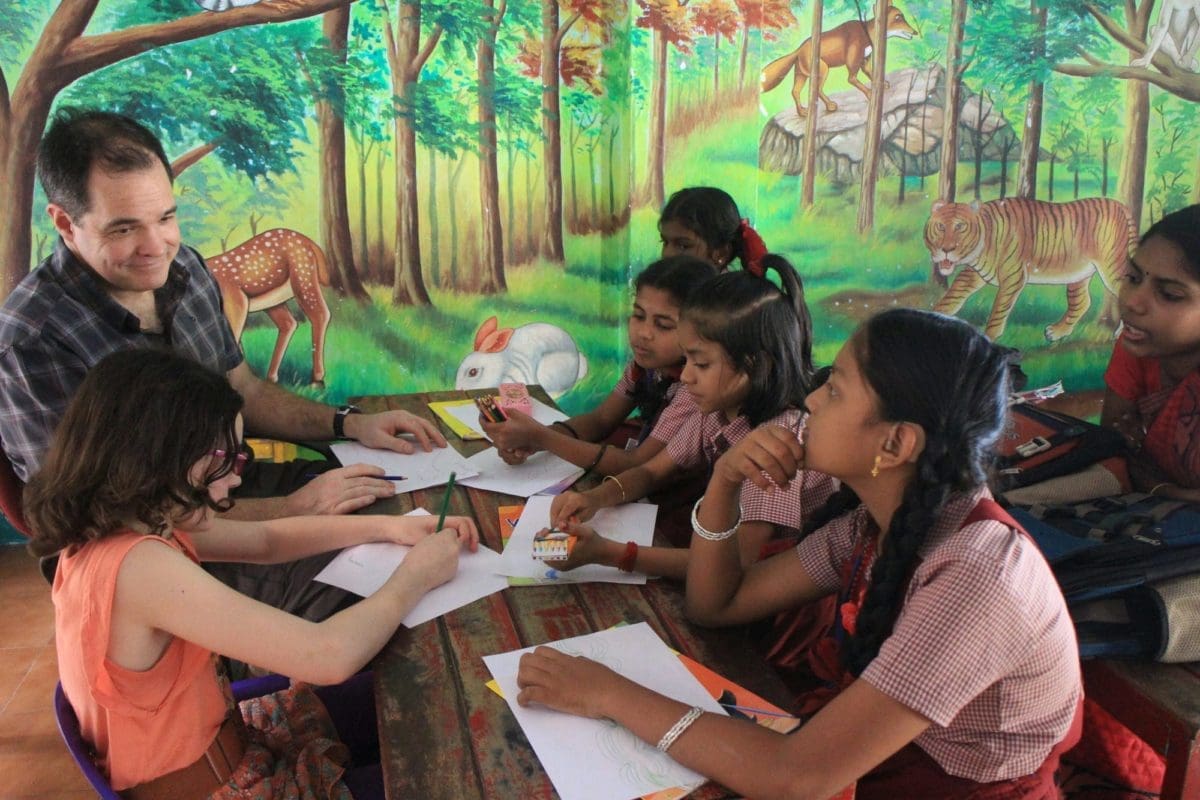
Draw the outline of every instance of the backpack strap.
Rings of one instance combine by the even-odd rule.
[[[1028,536],[1023,526],[1018,522],[992,498],[981,498],[964,520],[960,528],[964,528],[976,522],[987,520],[997,521]]]

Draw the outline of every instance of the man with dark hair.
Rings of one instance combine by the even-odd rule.
[[[21,282],[0,308],[0,444],[22,480],[35,472],[68,402],[90,367],[115,350],[142,347],[167,348],[227,375],[232,386],[243,395],[245,426],[255,435],[294,440],[352,438],[370,446],[408,452],[415,446],[400,434],[409,434],[421,448],[446,445],[434,424],[402,411],[360,415],[351,405],[336,409],[301,397],[253,375],[223,313],[219,289],[196,250],[181,245],[171,167],[155,134],[127,116],[97,111],[59,112],[42,140],[38,157],[39,176],[48,199],[47,210],[59,235],[53,254]],[[376,467],[357,465],[329,470],[311,480],[296,472],[269,475],[259,494],[279,492],[282,496],[239,499],[232,515],[262,519],[301,514],[348,513],[395,492]]]

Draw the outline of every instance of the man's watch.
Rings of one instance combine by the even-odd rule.
[[[362,413],[360,409],[356,406],[347,404],[337,408],[333,420],[333,439],[346,439],[345,428],[345,418],[350,414]]]

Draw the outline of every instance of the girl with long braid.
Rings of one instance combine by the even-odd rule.
[[[595,663],[543,647],[521,659],[519,701],[614,720],[683,763],[746,796],[780,798],[825,798],[857,781],[856,800],[915,797],[925,800],[1046,800],[1059,797],[1052,777],[1060,756],[1077,738],[1082,691],[1073,629],[1059,588],[1037,548],[992,500],[985,483],[992,449],[1005,421],[1009,366],[1007,354],[964,322],[928,312],[896,308],[869,319],[841,350],[828,383],[809,395],[804,444],[785,429],[764,425],[720,458],[698,508],[688,570],[688,614],[705,625],[737,625],[836,593],[840,606],[833,633],[814,650],[815,668],[829,684],[804,704],[805,723],[790,736],[688,708],[636,685]],[[738,492],[743,480],[782,488],[801,469],[823,471],[841,480],[843,486],[812,523],[821,526],[790,551],[744,568],[737,554]]]

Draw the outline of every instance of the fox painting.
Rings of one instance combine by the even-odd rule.
[[[819,72],[816,78],[818,94],[829,113],[835,111],[838,106],[822,90],[830,68],[843,66],[847,68],[849,82],[869,97],[869,88],[857,78],[860,71],[873,81],[874,77],[868,63],[873,50],[870,34],[875,22],[873,18],[867,21],[857,20],[847,21],[821,34]],[[790,71],[794,73],[792,95],[798,114],[802,117],[808,113],[802,102],[804,86],[810,77],[811,41],[809,37],[795,51],[768,64],[761,73],[761,88],[763,92],[770,91],[779,85]],[[886,22],[887,36],[909,40],[918,34],[899,9],[889,5]]]

